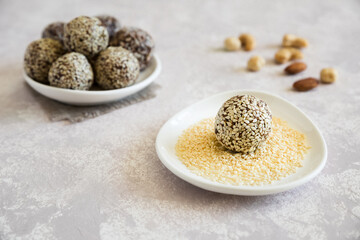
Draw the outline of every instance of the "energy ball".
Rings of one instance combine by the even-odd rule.
[[[155,45],[153,40],[151,36],[146,32],[141,29],[132,27],[133,28],[123,28],[118,31],[111,40],[110,46],[120,46],[132,52],[138,60],[140,65],[140,70],[144,70],[148,64],[152,56],[152,52]]]
[[[215,132],[217,140],[226,148],[233,151],[247,154],[255,151],[259,147],[263,145],[270,135],[272,123],[272,114],[267,104],[262,100],[250,95],[243,95],[239,96],[235,96],[226,101],[222,106],[218,112],[215,121]]]
[[[65,23],[63,22],[55,22],[50,24],[43,30],[42,34],[42,38],[49,38],[60,41],[62,43],[63,43],[64,37],[64,29]]]
[[[67,52],[63,47],[63,45],[59,41],[52,39],[48,38],[44,38],[31,42],[27,47],[24,58],[24,70],[28,76],[36,81],[43,83],[48,83],[48,73],[51,66],[54,61]]]
[[[81,53],[87,57],[91,58],[107,47],[109,42],[109,35],[107,29],[104,27],[99,19],[85,16],[81,16],[74,19],[65,25],[64,38],[64,45],[69,51],[73,51]]]
[[[79,53],[72,52],[64,55],[56,60],[52,65],[49,72],[49,81],[51,86],[62,88],[78,90],[88,90],[92,86],[94,79],[94,75],[90,64],[85,56]]]
[[[106,27],[109,35],[109,39],[111,39],[111,38],[116,32],[117,31],[121,28],[121,24],[120,23],[115,17],[107,15],[100,15],[95,17],[97,18],[101,21],[102,25]]]
[[[138,61],[134,55],[129,51],[121,47],[110,47],[100,53],[96,60],[95,65],[96,81],[102,88],[107,89],[114,89],[123,88],[128,86],[134,84],[139,75],[139,65]]]

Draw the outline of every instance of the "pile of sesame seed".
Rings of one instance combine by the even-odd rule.
[[[226,184],[237,185],[258,185],[269,184],[295,173],[297,168],[302,166],[302,160],[309,147],[305,144],[305,135],[289,127],[286,122],[273,116],[272,128],[272,132],[270,136],[263,147],[259,148],[254,152],[249,154],[235,153],[226,149],[217,140],[214,131],[214,118],[203,120],[185,130],[178,140],[176,147],[176,154],[186,167],[194,173],[210,180]]]

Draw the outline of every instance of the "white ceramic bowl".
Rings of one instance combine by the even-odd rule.
[[[66,89],[54,87],[40,83],[32,79],[24,72],[24,76],[25,80],[34,90],[43,95],[47,97],[67,104],[83,106],[90,105],[97,105],[115,101],[119,100],[137,92],[145,88],[149,85],[157,78],[161,71],[161,64],[159,58],[155,54],[150,62],[148,67],[143,71],[140,74],[135,84],[124,88],[112,90],[93,90],[87,91]]]
[[[156,141],[156,147],[157,153],[161,161],[169,170],[182,179],[194,185],[204,189],[220,193],[240,195],[263,195],[272,194],[288,190],[298,186],[312,179],[322,170],[325,165],[327,157],[327,151],[326,144],[319,130],[311,120],[298,108],[286,100],[282,98],[266,92],[246,90],[237,90],[218,94],[194,104],[181,111],[174,116],[163,125],[158,134]],[[205,118],[214,117],[221,106],[225,101],[234,95],[250,94],[266,101],[271,109],[273,115],[287,121],[289,126],[300,131],[306,135],[307,141],[311,148],[303,161],[303,167],[297,169],[296,173],[274,183],[261,186],[238,186],[223,184],[206,179],[193,173],[180,161],[176,155],[175,148],[178,138],[186,128]]]

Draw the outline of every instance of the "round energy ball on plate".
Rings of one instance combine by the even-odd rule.
[[[64,37],[64,29],[65,23],[63,22],[55,22],[46,26],[42,33],[42,38],[49,38],[60,41],[62,43],[63,43]]]
[[[92,86],[94,79],[93,72],[90,64],[85,56],[79,53],[72,52],[64,55],[56,60],[51,67],[49,73],[49,81],[51,86],[62,88],[78,90],[88,90]]]
[[[124,27],[117,32],[111,40],[110,45],[113,46],[120,46],[132,52],[138,60],[140,65],[140,70],[144,70],[148,64],[152,56],[152,53],[155,45],[153,39],[148,33],[141,29],[132,27],[128,28]]]
[[[217,140],[226,148],[235,152],[250,153],[263,145],[270,135],[272,123],[272,115],[270,109],[266,103],[262,100],[250,95],[242,95],[240,96],[235,96],[226,101],[222,106],[218,112],[215,121],[215,132]]]
[[[121,47],[110,47],[100,53],[96,60],[95,65],[96,81],[102,88],[107,89],[114,89],[123,88],[128,86],[134,84],[139,75],[139,65],[138,61],[133,54],[129,51]]]
[[[56,40],[48,38],[44,38],[31,42],[27,47],[24,58],[24,70],[28,76],[36,81],[43,83],[48,83],[48,73],[51,66],[54,61],[65,53],[66,51],[60,42]]]
[[[121,27],[121,25],[119,21],[115,17],[108,15],[100,15],[95,17],[97,18],[101,21],[102,25],[106,27],[109,35],[109,40]]]
[[[87,57],[93,57],[108,46],[109,38],[108,32],[105,26],[102,25],[101,21],[97,18],[93,18],[85,16],[81,16],[74,19],[65,25],[64,34],[64,45],[69,51],[73,51],[78,52],[83,54]]]

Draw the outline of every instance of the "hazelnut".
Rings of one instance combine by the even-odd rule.
[[[239,37],[239,39],[241,43],[242,48],[246,51],[250,51],[254,49],[256,45],[256,43],[255,39],[252,35],[248,34],[241,34]]]
[[[292,54],[290,60],[295,60],[302,59],[304,58],[303,54],[299,49],[293,48],[288,48],[288,49],[291,53]]]
[[[276,62],[281,64],[286,62],[289,61],[292,55],[291,51],[287,50],[289,49],[284,48],[282,49],[281,49],[277,52],[276,52],[275,56],[275,60]]]
[[[292,60],[302,59],[303,57],[303,53],[299,50],[295,48],[282,48],[275,54],[275,58],[274,56],[276,62],[281,64]]]
[[[229,37],[225,39],[224,44],[225,49],[229,51],[235,51],[240,49],[241,43],[239,39],[235,37]]]
[[[323,70],[322,68],[320,75],[320,79],[322,83],[332,83],[336,81],[338,77],[338,73],[335,69],[331,68],[324,68]]]
[[[292,34],[285,34],[283,38],[282,46],[284,47],[288,47],[303,48],[308,46],[308,41],[305,39]]]
[[[254,56],[250,58],[248,62],[247,67],[249,71],[259,71],[265,64],[265,59],[263,57],[259,56]]]

